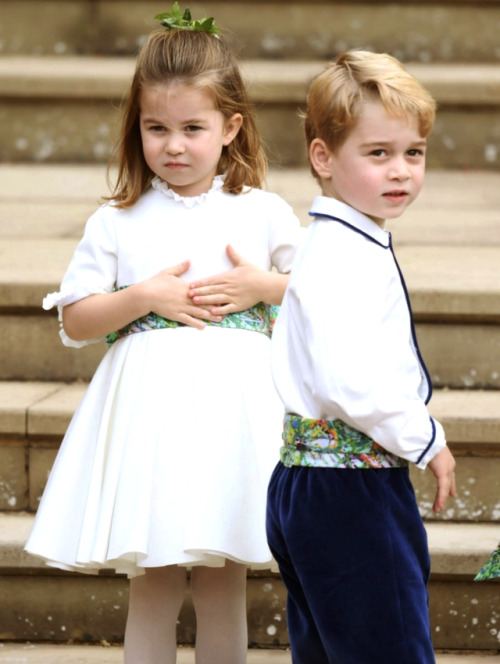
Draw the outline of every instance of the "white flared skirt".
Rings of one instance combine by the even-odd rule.
[[[275,568],[265,535],[266,494],[269,477],[280,456],[283,409],[272,383],[270,368],[270,341],[264,334],[245,330],[208,327],[201,331],[189,327],[136,333],[118,341],[108,350],[71,422],[50,475],[26,548],[29,553],[43,558],[49,565],[91,573],[110,568],[131,577],[143,573],[145,568],[176,564],[222,566],[227,558],[254,568]]]

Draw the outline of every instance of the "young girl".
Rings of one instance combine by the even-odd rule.
[[[223,39],[202,30],[184,14],[182,30],[170,21],[151,35],[139,54],[120,138],[118,180],[111,200],[91,216],[58,292],[47,295],[44,308],[58,307],[62,321],[61,338],[66,345],[78,347],[106,336],[109,347],[70,425],[49,479],[26,550],[61,568],[92,572],[110,567],[131,577],[129,610],[125,640],[126,664],[170,664],[176,661],[176,624],[186,590],[187,569],[191,568],[191,590],[197,619],[196,664],[239,664],[246,661],[247,642],[245,592],[247,568],[270,568],[272,558],[265,539],[265,492],[280,441],[282,409],[272,383],[269,364],[270,305],[281,302],[300,226],[288,205],[276,195],[260,191],[266,164],[237,63]]]

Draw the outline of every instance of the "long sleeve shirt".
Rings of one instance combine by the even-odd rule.
[[[423,468],[446,444],[442,426],[428,414],[427,405],[432,393],[431,382],[418,348],[407,289],[392,248],[391,236],[368,217],[332,198],[317,196],[309,213],[314,217],[295,258],[290,281],[273,333],[272,350],[272,366],[274,381],[287,412],[314,419],[339,419],[369,436],[387,450]]]

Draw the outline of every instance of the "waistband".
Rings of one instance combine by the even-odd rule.
[[[295,414],[287,413],[284,418],[283,432],[282,436],[284,443],[280,452],[280,460],[286,467],[301,466],[330,468],[371,469],[402,467],[408,466],[408,461],[389,452],[369,437],[338,419],[332,420],[320,420],[308,418],[303,418]]]
[[[226,315],[220,322],[204,321],[207,325],[225,328],[241,329],[259,332],[271,337],[273,326],[280,307],[276,305],[269,305],[261,302],[246,310]],[[120,339],[131,334],[159,329],[186,327],[186,324],[171,320],[151,312],[145,316],[133,321],[119,330],[106,335],[106,343],[108,347]]]

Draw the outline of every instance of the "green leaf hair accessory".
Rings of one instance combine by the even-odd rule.
[[[215,25],[213,17],[205,18],[198,20],[192,20],[191,13],[188,7],[182,14],[178,2],[174,2],[171,12],[166,12],[155,16],[155,20],[160,20],[161,24],[168,30],[178,29],[204,32],[215,35],[219,32],[219,27]]]

